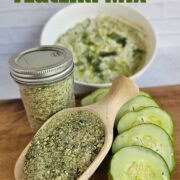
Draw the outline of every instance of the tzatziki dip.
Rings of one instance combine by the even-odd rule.
[[[67,48],[73,53],[75,64],[75,80],[81,82],[93,83],[97,84],[102,83],[110,83],[115,76],[122,75],[129,77],[136,73],[142,66],[145,62],[147,49],[146,48],[145,39],[144,41],[146,35],[142,29],[133,25],[132,25],[124,20],[120,20],[113,17],[105,16],[98,16],[92,19],[88,18],[81,22],[77,24],[72,28],[58,38],[56,42],[57,45],[62,45]]]

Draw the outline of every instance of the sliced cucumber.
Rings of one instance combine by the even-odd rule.
[[[147,123],[151,123],[159,126],[163,129],[165,130],[172,140],[173,140],[173,122],[171,118],[167,112],[159,108],[155,107],[148,107],[141,110],[134,112],[130,112],[125,114],[120,120],[117,127],[118,133],[121,133],[137,125]]]
[[[109,90],[109,88],[102,88],[100,89],[99,89],[95,91],[81,100],[81,105],[84,106],[92,104],[96,102],[97,102],[96,97],[97,97],[102,94],[107,94]]]
[[[167,164],[169,168],[170,172],[172,172],[175,166],[175,159],[172,141],[171,140],[168,134],[161,128],[160,127],[153,124],[143,124],[136,126],[121,134],[116,137],[113,143],[112,150],[113,154],[117,152],[120,149],[128,146],[132,146],[137,145],[146,147],[151,149],[155,151],[163,157]]]
[[[122,116],[126,113],[128,112],[137,111],[144,108],[145,107],[150,107],[148,106],[155,107],[159,107],[159,105],[151,98],[145,96],[139,95],[138,96],[132,99],[123,105],[121,109],[119,111],[117,116],[116,117],[116,123],[114,124],[118,124],[117,123]]]
[[[85,97],[81,100],[81,106],[84,106],[89,105],[93,103],[93,97],[91,93],[90,95],[89,95]]]
[[[104,96],[106,96],[109,90],[107,91],[105,91],[100,94],[99,95],[95,97],[94,101],[97,102],[101,100]]]
[[[95,91],[89,95],[82,99],[81,104],[83,106],[91,104],[96,102],[100,100],[108,93],[109,89],[110,88],[102,88],[100,89],[99,89]],[[147,97],[151,98],[149,97],[151,97],[148,93],[141,91],[140,90],[139,95]]]
[[[151,98],[151,95],[143,91],[141,91],[140,90],[139,95],[144,96]]]
[[[96,101],[94,102],[97,102],[102,99],[106,94],[107,96],[108,91],[109,90],[102,92],[102,93],[97,96],[96,96],[94,100]],[[139,94],[141,96],[143,96],[151,98],[152,97],[148,94],[142,91],[140,91]]]
[[[115,126],[117,126],[117,124],[120,118],[124,113],[130,111],[134,111],[143,108],[143,107],[152,106],[158,107],[158,104],[153,100],[149,94],[142,91],[140,91],[139,95],[135,98],[129,101],[121,108],[116,117]],[[109,89],[110,88],[102,88],[95,91],[89,95],[85,97],[81,100],[81,105],[84,106],[92,104],[99,101],[100,100],[108,93]]]
[[[170,180],[170,174],[167,166],[165,162],[162,157],[155,152],[150,149],[139,146],[130,146],[132,147],[127,147],[119,150],[112,158],[110,165],[110,178],[114,180]]]

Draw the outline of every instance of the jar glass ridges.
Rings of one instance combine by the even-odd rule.
[[[21,96],[26,110],[27,116],[31,126],[34,130],[38,130],[47,119],[54,114],[59,111],[63,109],[76,106],[75,105],[74,91],[73,82],[74,82],[73,73],[74,66],[72,56],[70,52],[66,49],[61,47],[53,46],[46,46],[44,47],[36,48],[23,52],[14,58],[11,59],[10,62],[11,75],[14,79],[19,84]]]

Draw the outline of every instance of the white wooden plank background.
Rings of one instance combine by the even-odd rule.
[[[56,12],[69,4],[57,4],[53,3],[45,4],[14,4],[12,0],[0,0],[0,99],[4,99],[13,98],[19,97],[18,88],[9,75],[8,60],[13,54],[23,50],[34,46],[39,45],[39,41],[42,28],[49,18]],[[158,36],[158,52],[154,62],[150,68],[146,72],[137,82],[141,87],[152,86],[178,84],[180,83],[180,0],[147,0],[148,3],[144,4],[134,4],[130,6],[135,7],[145,15],[151,22],[155,28]]]

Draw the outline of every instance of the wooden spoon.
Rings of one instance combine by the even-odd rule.
[[[88,106],[82,107],[72,108],[61,111],[59,113],[66,111],[68,112],[71,111],[89,111],[99,116],[104,125],[105,129],[105,141],[103,146],[101,150],[95,159],[92,163],[87,169],[78,179],[79,180],[85,180],[89,179],[96,170],[103,160],[107,154],[111,147],[113,140],[113,128],[116,115],[121,106],[129,100],[137,95],[139,91],[139,89],[135,83],[129,79],[124,77],[117,77],[113,82],[112,87],[107,95],[100,101],[94,104]],[[26,153],[29,147],[31,142],[28,145],[21,154],[19,158],[16,163],[14,172],[16,180],[23,180],[23,170],[25,158]],[[41,128],[41,129],[45,127],[48,122],[49,124],[50,118]]]

